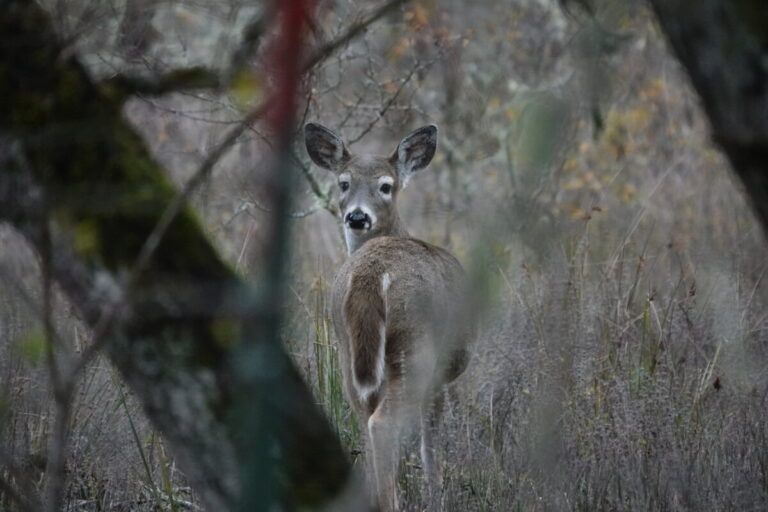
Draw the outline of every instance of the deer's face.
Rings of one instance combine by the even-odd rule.
[[[367,231],[372,233],[388,231],[396,217],[395,203],[399,182],[396,170],[386,157],[352,157],[337,176],[339,195],[339,207],[345,227],[358,235],[362,235]]]
[[[367,240],[376,236],[401,235],[396,206],[397,194],[407,183],[413,173],[425,167],[431,160],[435,152],[437,128],[431,125],[418,129],[403,139],[390,157],[351,155],[343,141],[331,131],[317,124],[310,123],[305,126],[305,140],[309,155],[316,164],[336,174],[339,192],[339,208],[344,225],[345,237],[350,254]]]

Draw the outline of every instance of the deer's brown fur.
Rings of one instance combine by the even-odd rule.
[[[430,491],[434,498],[440,483],[431,441],[439,410],[434,404],[441,399],[441,388],[464,372],[468,361],[468,344],[475,333],[467,300],[466,277],[458,260],[446,250],[410,236],[399,218],[396,206],[397,195],[414,173],[427,165],[435,152],[437,129],[433,126],[424,127],[406,136],[390,157],[352,156],[341,139],[329,130],[310,123],[305,129],[307,149],[314,162],[338,175],[341,192],[340,204],[349,256],[335,278],[332,293],[332,316],[339,343],[340,360],[346,397],[368,430],[367,437],[378,503],[383,511],[395,510],[398,505],[395,488],[399,441],[404,428],[420,418],[422,439],[422,455]]]

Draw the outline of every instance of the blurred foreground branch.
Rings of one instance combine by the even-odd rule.
[[[178,91],[196,89],[214,89],[220,87],[220,79],[217,73],[200,67],[175,70],[166,75],[150,78],[131,76],[120,74],[101,83],[102,87],[111,88],[118,94],[124,98],[137,94],[152,95],[161,95]]]
[[[267,312],[253,306],[268,306],[222,262],[205,237],[192,212],[185,205],[188,197],[249,124],[272,109],[267,101],[227,134],[180,193],[175,191],[138,136],[122,117],[123,94],[115,95],[93,83],[76,58],[61,59],[61,50],[46,15],[35,3],[7,0],[0,2],[4,15],[0,23],[0,59],[7,77],[0,85],[0,162],[0,216],[24,234],[45,257],[46,268],[95,331],[95,343],[68,377],[72,380],[103,339],[108,354],[167,441],[194,488],[211,510],[234,510],[245,485],[244,476],[275,483],[274,496],[289,507],[319,505],[336,496],[347,482],[348,467],[344,453],[282,346],[261,341],[275,332],[274,303]],[[311,57],[303,69],[312,67],[387,11],[381,9]],[[255,434],[237,429],[242,423],[235,417],[252,394],[259,419],[268,419]],[[265,458],[256,466],[273,472],[272,476],[245,472],[241,465],[253,465],[253,436],[258,435]],[[247,343],[252,346],[250,362],[257,366],[244,373],[237,349]],[[161,81],[143,88],[159,92],[172,89]],[[60,500],[61,490],[57,483],[48,500]]]

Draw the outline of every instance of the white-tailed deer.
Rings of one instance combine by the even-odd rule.
[[[399,217],[396,206],[397,197],[414,173],[426,167],[436,152],[437,127],[430,125],[419,129],[404,138],[390,157],[351,155],[342,139],[319,124],[310,123],[305,126],[306,147],[314,163],[336,174],[340,191],[339,203],[349,257],[336,276],[332,292],[332,310],[334,325],[340,345],[340,359],[346,396],[367,430],[368,447],[379,507],[386,512],[399,507],[395,489],[401,431],[412,421],[419,419],[422,439],[421,454],[430,494],[434,502],[440,479],[432,439],[439,413],[443,386],[462,374],[468,362],[467,344],[474,334],[473,323],[469,317],[464,272],[456,258],[444,249],[411,237]]]

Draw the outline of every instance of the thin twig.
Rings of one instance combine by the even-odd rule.
[[[354,138],[348,141],[348,145],[351,145],[357,142],[367,135],[389,109],[399,96],[401,92],[410,81],[416,71],[423,67],[417,60],[415,64],[411,69],[408,75],[403,80],[399,87],[395,92],[376,113],[374,119]]]
[[[334,216],[338,213],[338,209],[332,202],[331,195],[327,192],[322,190],[321,186],[312,173],[309,167],[303,164],[299,165],[299,169],[309,185],[312,192],[316,197],[322,207]]]
[[[328,191],[324,191],[317,180],[312,173],[310,167],[303,162],[294,151],[290,151],[289,156],[295,166],[299,168],[303,176],[308,183],[311,191],[315,196],[320,206],[335,216],[338,211],[337,207],[333,205],[331,196]],[[274,149],[274,145],[270,139],[254,128],[250,130],[260,139],[271,148]],[[270,210],[258,204],[257,199],[250,198],[254,205],[266,212],[270,212]],[[307,214],[308,215],[317,210],[317,207]]]
[[[115,87],[126,99],[131,96],[139,94],[154,96],[161,95],[182,90],[207,89],[216,89],[221,86],[220,77],[212,71],[201,67],[175,70],[165,75],[152,77],[134,76],[119,74],[106,80],[99,85],[106,87]]]
[[[286,216],[293,218],[304,218],[314,213],[320,209],[321,205],[318,204],[307,210],[302,211],[290,212],[286,213]],[[250,199],[245,203],[267,213],[272,213],[272,210],[254,199]]]
[[[345,45],[358,35],[370,25],[392,10],[410,0],[390,0],[374,11],[366,18],[346,31],[345,34],[322,47],[310,58],[305,63],[301,72],[306,72],[314,67],[341,47]]]

